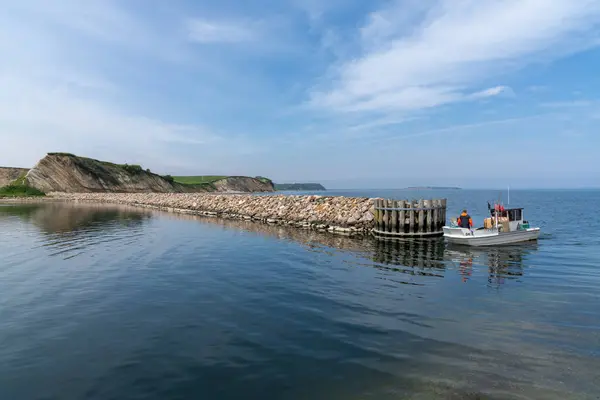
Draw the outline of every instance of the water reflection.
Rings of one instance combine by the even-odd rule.
[[[445,244],[444,239],[376,240],[371,237],[350,237],[314,231],[306,231],[292,227],[264,224],[248,221],[201,217],[192,215],[160,213],[135,207],[95,204],[78,204],[57,202],[53,203],[15,205],[0,207],[0,216],[17,217],[30,223],[42,231],[46,238],[41,245],[56,248],[54,255],[74,256],[73,250],[82,250],[94,243],[129,240],[124,243],[134,243],[144,222],[158,215],[162,218],[194,220],[228,229],[240,230],[301,244],[311,251],[331,254],[337,251],[353,254],[352,264],[413,275],[443,278],[445,274],[458,272],[463,283],[471,281],[475,270],[487,267],[488,285],[497,288],[509,281],[517,281],[523,277],[525,264],[529,254],[537,250],[537,244],[487,248],[474,248]]]
[[[125,207],[97,204],[78,204],[57,202],[49,203],[6,205],[0,206],[0,217],[11,217],[20,219],[37,228],[43,234],[38,238],[39,248],[48,248],[51,256],[60,256],[66,259],[75,257],[82,254],[91,247],[102,243],[119,242],[124,245],[133,245],[142,234],[141,230],[144,222],[151,218],[152,214],[139,208]]]
[[[374,240],[372,247],[374,248],[372,260],[376,262],[388,265],[402,265],[408,267],[444,269],[444,253],[445,245],[443,239],[416,239],[412,240],[392,240],[388,241],[380,240]]]
[[[110,228],[116,224],[125,227],[134,227],[151,217],[151,213],[139,208],[95,204],[49,203],[11,205],[0,207],[0,216],[17,217],[37,227],[47,234],[54,234],[69,233],[88,230],[94,227]]]
[[[462,282],[466,283],[472,279],[474,270],[488,267],[488,286],[497,288],[511,280],[518,281],[524,274],[524,265],[530,253],[537,251],[537,244],[527,244],[503,247],[475,248],[445,244],[444,238],[393,240],[376,240],[371,237],[350,237],[313,231],[307,231],[285,226],[263,224],[240,220],[226,220],[168,213],[165,218],[198,220],[202,222],[221,226],[225,229],[234,229],[296,242],[305,246],[311,251],[321,252],[344,251],[372,262],[366,264],[355,260],[354,264],[407,274],[443,278],[444,274],[456,271],[461,277]]]
[[[467,282],[471,278],[474,267],[487,267],[488,271],[488,286],[498,288],[502,285],[511,280],[518,281],[523,277],[527,259],[530,254],[538,250],[538,245],[534,243],[509,246],[503,246],[484,248],[475,248],[460,246],[449,245],[446,251],[446,255],[453,263],[458,264],[460,273],[462,277],[462,282]]]
[[[46,204],[0,208],[0,233],[3,239],[0,309],[3,323],[1,359],[6,360],[0,384],[0,398],[37,398],[24,392],[71,398],[172,397],[188,393],[257,398],[268,389],[275,397],[306,398],[358,398],[368,393],[378,398],[493,398],[507,398],[517,390],[521,398],[570,398],[564,394],[543,389],[559,381],[562,389],[578,388],[594,394],[596,363],[594,352],[595,305],[586,298],[567,309],[566,292],[573,290],[531,279],[534,290],[511,290],[510,302],[485,287],[486,283],[497,288],[523,279],[537,246],[483,249],[447,247],[443,240],[377,241],[371,238],[351,238],[278,226],[153,212],[135,208],[78,204]],[[221,229],[247,232],[304,246],[282,246],[274,240],[247,239],[252,235],[222,234]],[[18,233],[41,241],[45,246],[33,251]],[[66,259],[87,252],[73,263],[45,257],[47,250]],[[579,358],[561,355],[560,350],[581,348]],[[176,224],[161,219],[189,219],[189,223]],[[219,239],[204,246],[202,236]],[[280,255],[291,255],[284,266]],[[214,385],[215,379],[229,384]],[[11,255],[13,248],[24,253]]]

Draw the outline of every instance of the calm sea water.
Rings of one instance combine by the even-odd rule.
[[[600,399],[600,191],[511,191],[511,204],[525,206],[526,219],[544,230],[537,244],[485,249],[452,248],[440,240],[389,242],[348,238],[259,224],[167,214],[131,208],[74,204],[0,205],[0,399],[451,399],[474,398],[531,399]],[[450,216],[467,207],[479,225],[486,212],[487,200],[498,198],[498,192],[472,191],[426,192],[348,191],[331,194],[379,196],[393,198],[448,197]]]

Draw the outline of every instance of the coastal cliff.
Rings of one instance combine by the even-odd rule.
[[[28,169],[20,168],[0,167],[0,187],[6,186],[10,184],[19,178],[25,175],[28,171]]]
[[[216,192],[271,192],[275,191],[272,182],[255,178],[240,176],[231,176],[212,182],[212,184]]]
[[[137,192],[177,192],[175,186],[162,176],[144,170],[139,166],[126,164],[122,165],[77,156],[65,153],[50,153],[39,161],[25,176],[26,184],[44,192],[53,192],[57,191],[70,193],[83,192],[126,192],[130,193]]]
[[[275,189],[270,181],[247,177],[224,177],[214,182],[199,184],[185,184],[177,182],[170,176],[162,176],[145,169],[138,165],[118,164],[77,156],[67,153],[50,153],[41,160],[26,174],[23,184],[45,192],[85,193],[179,193],[218,192],[271,192]]]

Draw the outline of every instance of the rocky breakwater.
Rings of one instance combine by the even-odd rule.
[[[228,195],[189,193],[59,193],[48,193],[51,198],[65,200],[132,205],[182,213],[228,218],[259,221],[265,223],[292,226],[300,228],[352,235],[368,234],[373,228],[373,199],[313,195],[307,196],[268,195],[264,196],[248,195]]]

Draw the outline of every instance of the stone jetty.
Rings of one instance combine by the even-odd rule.
[[[218,217],[230,219],[252,220],[270,224],[293,226],[300,228],[350,235],[363,235],[371,232],[374,226],[374,216],[373,199],[367,198],[311,195],[259,195],[237,194],[177,193],[48,193],[49,199],[130,205],[180,213]]]

